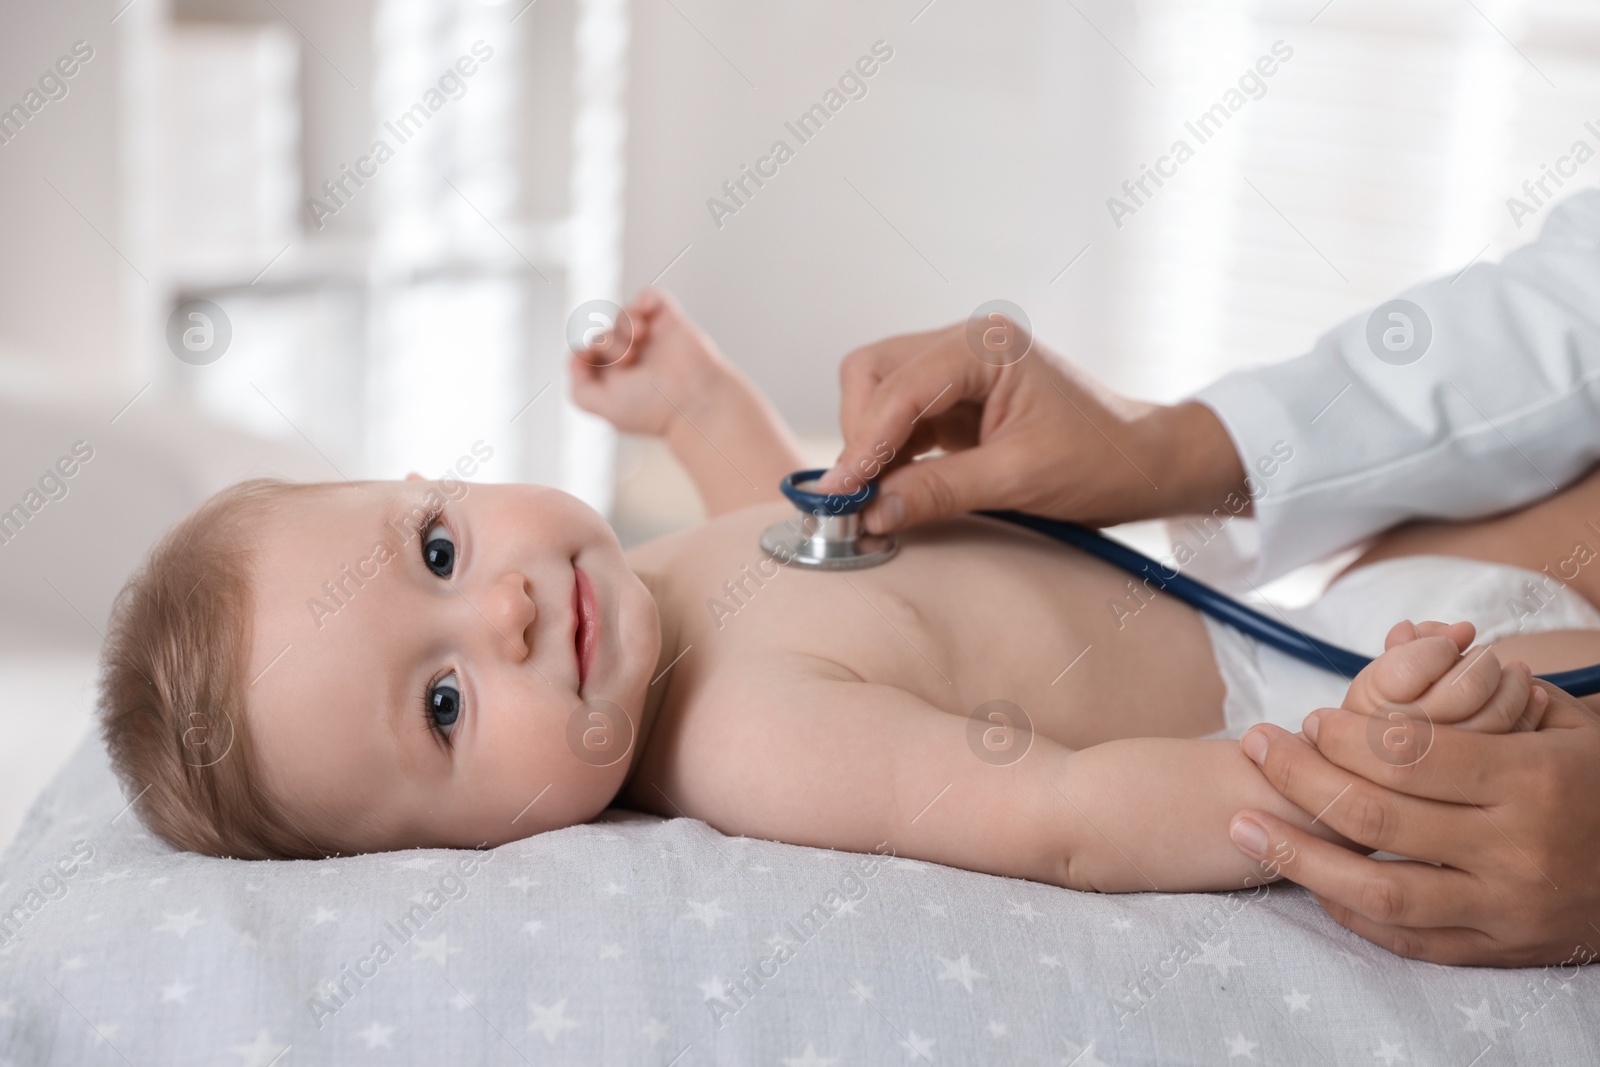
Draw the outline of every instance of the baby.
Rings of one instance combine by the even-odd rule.
[[[1130,622],[1102,607],[1122,598],[1126,575],[1037,534],[977,515],[941,521],[904,533],[898,556],[870,571],[814,573],[783,566],[757,546],[761,529],[794,514],[775,486],[804,461],[774,410],[666,295],[647,290],[631,310],[636,336],[620,362],[572,359],[574,398],[627,432],[662,436],[694,479],[713,517],[705,524],[624,552],[602,516],[550,487],[421,480],[322,485],[251,482],[223,491],[171,530],[119,598],[102,665],[103,732],[116,768],[146,824],[176,847],[239,858],[310,857],[416,847],[492,846],[589,820],[611,805],[703,820],[721,832],[866,853],[887,844],[897,855],[1075,888],[1107,891],[1231,889],[1276,874],[1246,859],[1227,837],[1232,813],[1261,808],[1332,839],[1331,831],[1285,801],[1222,731],[1226,690],[1205,625],[1185,604],[1158,596]],[[1424,718],[1489,730],[1536,727],[1548,699],[1526,667],[1469,645],[1473,626],[1401,623],[1389,633],[1387,652],[1350,684],[1344,706],[1386,718],[1392,731]]]

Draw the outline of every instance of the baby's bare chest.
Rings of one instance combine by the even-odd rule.
[[[1209,646],[1192,611],[1132,584],[1125,574],[1071,550],[989,519],[967,518],[931,525],[903,537],[900,554],[883,566],[860,571],[820,572],[778,563],[757,544],[765,508],[710,523],[702,539],[677,555],[661,610],[675,622],[681,654],[672,702],[678,714],[717,714],[706,702],[724,679],[808,665],[821,674],[892,686],[917,695],[941,711],[964,716],[993,701],[1009,701],[1028,711],[1040,731],[1076,747],[1108,737],[1082,710],[1112,700],[1173,700],[1175,671],[1210,667]]]

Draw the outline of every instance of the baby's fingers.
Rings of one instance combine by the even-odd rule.
[[[600,382],[601,371],[589,364],[579,354],[569,357],[568,368],[572,399],[583,410],[598,414],[604,395],[604,389]]]
[[[1384,648],[1388,650],[1421,638],[1441,635],[1449,637],[1460,650],[1470,646],[1475,634],[1475,625],[1466,621],[1450,624],[1434,621],[1416,623],[1406,620],[1393,626],[1386,636]]]
[[[1457,664],[1415,701],[1419,707],[1434,723],[1455,724],[1464,722],[1485,711],[1499,692],[1506,673],[1497,657],[1485,646],[1475,646],[1464,653]],[[1504,698],[1509,701],[1513,695],[1507,694]]]
[[[1409,620],[1403,620],[1393,626],[1386,636],[1384,646],[1386,651],[1418,639],[1421,635],[1418,627]]]
[[[1505,667],[1502,671],[1498,687],[1481,709],[1459,724],[1461,728],[1488,733],[1506,733],[1518,728],[1536,729],[1547,701],[1535,705],[1531,698],[1534,689],[1531,671],[1526,663],[1519,661]],[[1533,718],[1532,725],[1519,727],[1519,723],[1531,714]]]
[[[1364,672],[1367,689],[1373,705],[1384,703],[1407,703],[1417,700],[1459,663],[1460,653],[1458,647],[1451,638],[1442,634],[1423,636],[1394,647],[1375,660]],[[1462,718],[1474,711],[1491,692],[1491,688],[1480,691],[1478,702],[1460,709],[1456,718]]]
[[[1464,651],[1471,646],[1476,634],[1475,626],[1471,622],[1463,621],[1451,624],[1435,621],[1426,621],[1416,624],[1421,637],[1448,636],[1458,649]]]
[[[649,317],[639,313],[637,302],[632,309],[618,309],[615,318],[602,311],[590,311],[587,324],[569,324],[569,335],[573,356],[592,369],[599,370],[638,363],[649,336]],[[581,328],[581,336],[575,332]]]

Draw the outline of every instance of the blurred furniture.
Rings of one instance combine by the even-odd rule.
[[[129,184],[154,193],[149,208],[165,221],[148,259],[147,319],[162,321],[186,300],[213,301],[229,318],[234,340],[221,360],[195,368],[157,353],[157,381],[220,421],[306,446],[321,455],[324,478],[398,477],[413,469],[434,475],[482,439],[496,454],[481,475],[489,481],[535,480],[569,489],[604,511],[610,503],[613,436],[609,427],[572,408],[562,379],[566,312],[587,299],[620,297],[624,119],[628,17],[623,0],[558,0],[535,7],[461,0],[372,0],[322,7],[249,0],[177,0],[148,8],[142,38],[153,53],[150,130],[164,150],[131,156],[151,170]]]

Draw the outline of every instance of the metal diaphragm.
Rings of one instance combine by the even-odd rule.
[[[761,547],[783,563],[792,563],[821,570],[849,570],[876,566],[893,557],[898,549],[897,540],[893,534],[876,535],[865,531],[859,512],[876,494],[876,486],[869,483],[851,494],[827,494],[815,492],[803,487],[825,473],[825,469],[794,471],[780,483],[780,489],[801,513],[794,518],[766,527],[760,538]]]

